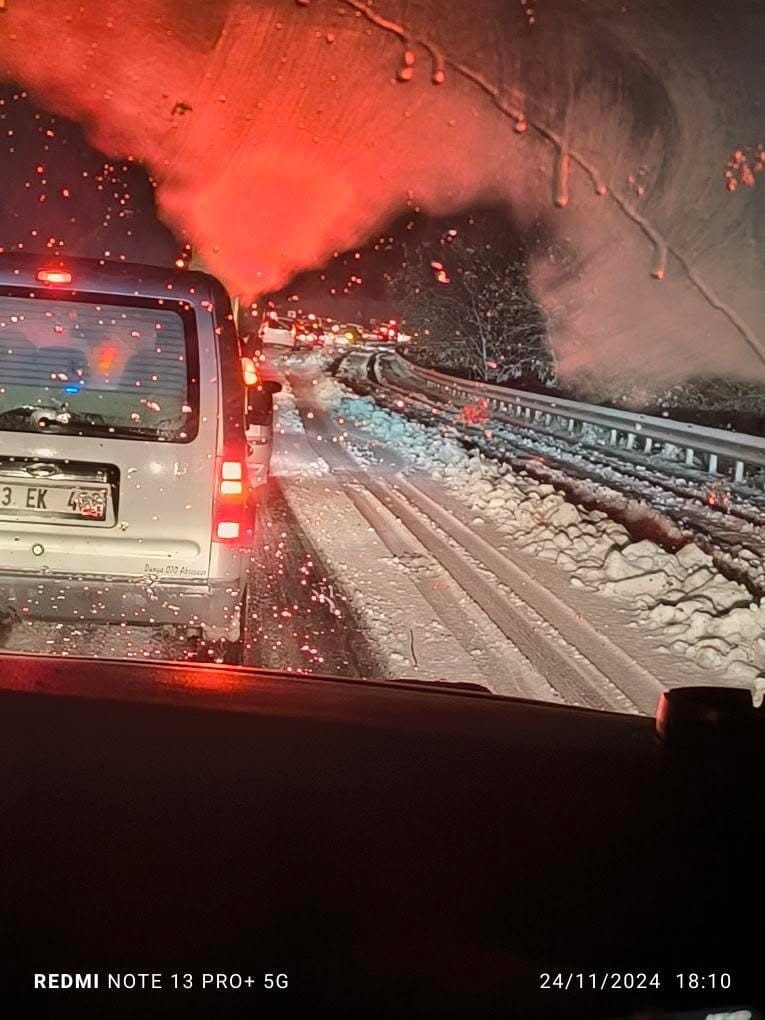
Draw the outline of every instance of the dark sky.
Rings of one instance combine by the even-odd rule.
[[[152,186],[143,168],[134,163],[109,159],[89,146],[78,124],[50,114],[35,105],[21,88],[0,83],[0,161],[4,191],[0,203],[0,244],[6,251],[53,252],[98,258],[102,257],[156,264],[172,264],[180,245],[156,217]]]
[[[350,321],[366,321],[372,318],[398,318],[402,315],[386,281],[400,269],[406,250],[426,246],[433,247],[433,259],[448,259],[448,250],[441,243],[450,233],[464,237],[480,232],[491,235],[493,253],[514,260],[523,249],[524,239],[516,233],[500,208],[478,207],[470,211],[445,217],[433,217],[419,210],[412,210],[371,239],[367,245],[339,254],[318,271],[301,274],[277,297],[280,307],[302,307],[306,310]]]

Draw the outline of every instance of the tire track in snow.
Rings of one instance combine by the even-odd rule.
[[[355,619],[351,600],[346,597],[294,515],[277,479],[272,477],[260,496],[251,579],[250,613],[246,639],[245,664],[256,667],[284,670],[301,674],[321,674],[355,678],[376,678],[383,673],[363,635],[363,626]]]
[[[418,543],[412,540],[411,532],[396,514],[395,509],[387,519],[381,511],[380,504],[366,485],[345,485],[345,491],[358,510],[398,561],[412,567],[409,571],[411,579],[422,596],[453,637],[471,658],[475,657],[474,649],[480,647],[484,640],[480,629],[470,618],[458,599],[448,587],[434,583],[433,572],[441,573],[433,562],[422,555]],[[539,690],[539,684],[532,682],[530,663],[524,663],[518,655],[504,662],[490,649],[484,649],[479,666],[488,684],[495,692],[517,697],[554,699],[556,692],[552,687],[547,692]]]

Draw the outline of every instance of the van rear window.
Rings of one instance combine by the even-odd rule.
[[[189,438],[194,403],[187,354],[187,324],[180,312],[159,307],[111,304],[43,297],[0,296],[0,430],[38,431],[42,427],[94,434],[183,441]]]

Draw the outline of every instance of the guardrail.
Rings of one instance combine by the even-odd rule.
[[[693,467],[698,455],[709,474],[731,474],[735,482],[743,482],[747,473],[765,468],[765,438],[661,418],[524,391],[456,378],[417,365],[395,352],[385,352],[384,362],[400,374],[417,380],[426,388],[447,393],[453,398],[463,398],[467,400],[487,400],[489,409],[502,410],[522,419],[525,427],[542,426],[549,429],[558,420],[569,434],[580,433],[586,424],[604,435],[606,445],[651,453],[656,443],[684,450],[684,463]]]

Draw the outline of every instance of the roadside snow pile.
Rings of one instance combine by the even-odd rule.
[[[305,434],[304,427],[289,384],[284,380],[282,384],[282,391],[274,395],[274,431],[281,433],[294,433]]]
[[[307,437],[301,417],[295,403],[293,392],[287,380],[282,379],[282,391],[274,396],[274,440],[270,468],[271,474],[277,477],[319,478],[326,475],[330,471],[325,461],[314,454]]]
[[[488,518],[519,547],[541,559],[551,561],[571,574],[571,584],[625,601],[638,611],[641,626],[659,634],[671,651],[694,660],[701,668],[720,670],[728,680],[760,687],[765,683],[765,606],[755,601],[745,587],[724,577],[716,568],[711,557],[691,543],[673,554],[650,541],[632,542],[628,531],[601,510],[589,510],[569,502],[552,487],[486,458],[476,451],[467,452],[441,429],[413,422],[377,405],[371,397],[358,397],[335,380],[324,377],[316,385],[316,398],[362,430],[396,450],[416,468],[444,484],[477,513],[472,526],[478,528]],[[355,457],[371,465],[378,461],[373,449],[352,447]]]
[[[302,370],[323,371],[333,361],[337,359],[337,352],[332,350],[324,350],[320,349],[304,353],[300,352],[292,352],[286,356],[285,362],[288,367]]]

